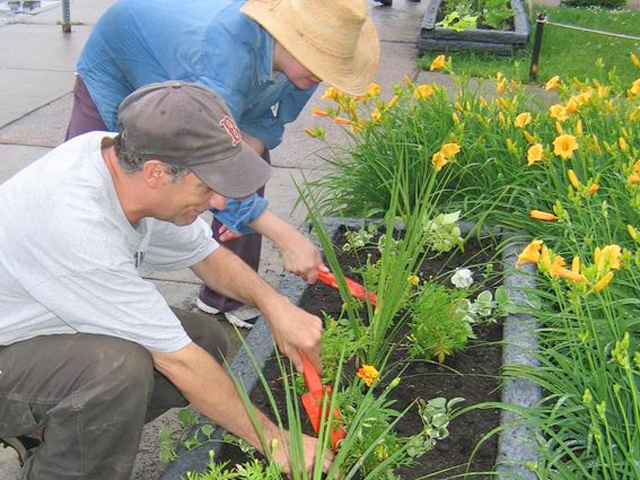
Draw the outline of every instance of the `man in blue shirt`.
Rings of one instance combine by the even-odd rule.
[[[242,138],[269,162],[269,151],[281,143],[285,124],[295,120],[321,80],[347,93],[360,95],[366,92],[377,70],[379,57],[379,44],[376,30],[366,13],[366,0],[279,0],[191,0],[180,2],[173,0],[118,0],[103,16],[94,29],[79,59],[73,111],[67,138],[92,130],[117,130],[117,106],[132,91],[149,83],[171,79],[190,81],[208,86],[222,97],[242,132]],[[282,251],[285,267],[314,284],[317,268],[325,268],[315,247],[294,228],[268,211],[261,194],[245,200],[228,202],[224,212],[214,211],[215,218],[212,227],[215,236],[257,271],[262,237],[250,234],[257,232],[270,238]],[[209,313],[226,312],[226,318],[236,325],[250,327],[248,320],[259,313],[203,287],[197,305]]]

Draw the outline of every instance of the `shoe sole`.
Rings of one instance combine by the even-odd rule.
[[[224,319],[230,323],[240,328],[244,328],[249,330],[253,328],[253,324],[240,319],[236,317],[231,314],[224,313],[214,307],[212,307],[203,302],[200,298],[196,298],[196,304],[197,308],[206,313],[215,315],[223,313]]]
[[[8,438],[4,439],[0,439],[0,444],[13,449],[17,453],[20,466],[22,467],[26,461],[28,455],[28,451],[19,439],[15,438]]]

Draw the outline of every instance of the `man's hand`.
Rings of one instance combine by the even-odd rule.
[[[301,233],[269,210],[265,210],[259,217],[249,224],[254,231],[267,237],[277,246],[282,255],[285,270],[293,273],[303,278],[310,284],[315,283],[317,278],[317,268],[328,271],[327,267],[323,264],[321,256],[317,248]]]
[[[312,477],[313,469],[315,462],[318,439],[306,435],[302,435],[302,439],[304,456],[304,463],[308,479]],[[283,471],[288,477],[292,477],[292,470],[290,458],[287,452],[292,452],[287,438],[284,445],[280,441],[273,455],[273,459],[283,467]],[[325,449],[323,464],[323,472],[327,473],[332,465],[334,458],[333,453]]]
[[[244,235],[242,234],[234,231],[223,225],[219,228],[218,235],[219,233],[219,241],[222,242],[226,242],[240,237]]]

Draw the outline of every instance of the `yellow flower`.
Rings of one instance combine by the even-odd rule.
[[[541,249],[541,253],[540,257],[539,266],[544,270],[548,271],[551,267],[551,262],[549,249],[544,245],[543,245]]]
[[[351,125],[354,123],[349,119],[341,117],[336,117],[332,120],[337,124]]]
[[[408,278],[408,282],[413,286],[417,286],[420,282],[420,278],[416,275],[410,275]]]
[[[610,113],[614,113],[615,111],[613,106],[613,102],[612,100],[608,100],[604,102],[605,109]]]
[[[391,99],[387,105],[386,109],[389,109],[396,105],[396,104],[398,100],[398,95],[394,95]]]
[[[378,108],[377,107],[372,111],[371,115],[372,119],[376,122],[378,122],[382,119],[382,115]]]
[[[496,104],[502,108],[507,109],[509,105],[508,104],[508,103],[504,98],[500,97],[495,99]]]
[[[309,128],[305,128],[304,130],[307,134],[313,138],[316,138],[317,136],[316,131]]]
[[[534,240],[528,245],[527,245],[519,255],[516,264],[516,268],[517,268],[524,264],[529,263],[537,264],[540,259],[540,253],[541,247],[543,243],[542,240]]]
[[[367,92],[365,96],[368,97],[375,97],[379,95],[381,91],[381,86],[375,83],[371,83]]]
[[[572,169],[568,169],[568,177],[571,184],[576,190],[579,189],[580,183],[575,173]]]
[[[611,88],[612,87],[606,86],[598,86],[597,91],[598,95],[600,98],[604,98],[608,96],[610,92]]]
[[[594,291],[600,291],[606,287],[612,280],[614,275],[614,271],[610,271],[604,275],[594,286]]]
[[[632,63],[638,68],[640,68],[640,61],[636,55],[632,53],[631,52],[630,56]]]
[[[478,98],[478,102],[481,107],[486,108],[488,107],[488,104],[486,100],[483,96],[479,96]]]
[[[458,153],[460,152],[460,147],[458,144],[454,143],[447,143],[449,144],[444,144],[441,149],[441,151],[445,156],[449,157],[453,157]]]
[[[499,94],[505,93],[507,85],[507,80],[504,78],[498,80],[496,86],[498,95]]]
[[[377,370],[374,366],[364,365],[358,370],[356,375],[360,378],[364,380],[365,384],[370,387],[374,383],[380,373]]]
[[[428,85],[421,85],[417,87],[416,87],[413,94],[416,99],[423,100],[427,98],[434,93],[434,91],[432,87]]]
[[[565,107],[567,112],[569,113],[573,113],[577,112],[581,104],[581,100],[578,96],[574,96],[570,98]]]
[[[499,118],[500,123],[504,125],[505,123],[505,119],[503,113],[504,112],[499,112],[498,118]]]
[[[530,212],[530,216],[535,219],[546,221],[554,221],[558,220],[558,218],[555,214],[534,209]]]
[[[449,161],[446,156],[442,151],[439,151],[433,155],[432,158],[432,164],[436,172],[439,172]]]
[[[321,100],[332,99],[336,99],[339,95],[339,91],[333,87],[328,87],[324,94],[322,95]]]
[[[530,113],[526,112],[523,112],[516,116],[515,121],[514,123],[516,127],[522,128],[529,124],[530,123],[532,118]]]
[[[579,256],[575,256],[572,261],[572,266],[571,268],[572,272],[577,273],[581,272],[580,271],[580,269],[581,261]]]
[[[317,107],[316,107],[313,112],[313,115],[316,116],[328,116],[329,114],[328,112]]]
[[[560,122],[558,121],[555,122],[555,127],[558,135],[562,135],[564,132],[563,128]]]
[[[628,182],[633,184],[637,184],[640,183],[640,177],[639,175],[634,173],[628,176]]]
[[[587,192],[586,190],[587,195],[592,195],[596,193],[599,189],[599,185],[597,184],[591,184],[587,190]]]
[[[576,132],[581,134],[582,132],[583,134],[583,125],[581,120],[578,120],[576,124]]]
[[[553,143],[554,147],[554,155],[558,156],[565,160],[569,159],[573,156],[573,152],[579,148],[579,146],[574,136],[565,134],[556,138]]]
[[[460,123],[459,117],[458,116],[456,112],[453,112],[452,117],[452,121],[453,119],[454,124],[459,125]]]
[[[636,96],[640,95],[640,79],[636,79],[638,80],[634,81],[630,90],[631,93],[635,96]]]
[[[540,143],[536,143],[529,148],[527,154],[528,166],[532,166],[534,162],[543,160],[543,147]]]
[[[636,171],[640,170],[640,160],[639,160],[634,163],[634,171]]]
[[[563,105],[557,104],[552,106],[549,110],[550,114],[551,117],[556,119],[561,122],[566,120],[568,118],[568,114],[567,110]]]
[[[556,75],[546,82],[545,86],[546,90],[550,91],[551,90],[557,90],[559,86],[560,80],[559,76]]]
[[[619,137],[618,143],[621,151],[626,152],[628,149],[628,145],[624,137]]]
[[[413,87],[414,84],[411,78],[407,75],[406,74],[404,78],[407,87]]]
[[[535,140],[533,136],[526,130],[524,130],[523,133],[523,135],[526,141],[531,144],[534,144]]]
[[[432,62],[429,69],[431,71],[442,69],[445,65],[445,61],[446,61],[445,55],[441,54],[436,57]]]
[[[620,246],[616,244],[612,244],[606,246],[601,249],[597,247],[594,251],[594,260],[596,267],[599,271],[605,270],[607,263],[609,269],[619,269],[621,265],[620,259],[622,255],[622,251]]]

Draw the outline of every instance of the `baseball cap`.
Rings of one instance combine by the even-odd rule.
[[[241,134],[223,100],[210,89],[193,83],[178,81],[168,81],[149,85],[136,90],[123,100],[118,109],[119,132],[124,136],[126,151],[145,159],[157,159],[173,165],[186,167],[211,189],[226,197],[235,199],[246,197],[254,193],[266,183],[271,173],[270,166],[248,145],[242,140]]]

